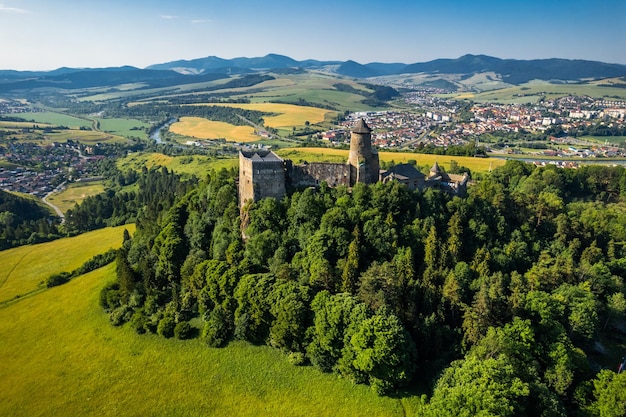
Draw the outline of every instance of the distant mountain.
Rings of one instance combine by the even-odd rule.
[[[62,68],[48,72],[30,72],[0,71],[0,92],[21,91],[44,88],[77,89],[100,87],[112,87],[121,85],[138,83],[145,84],[145,88],[167,87],[177,85],[210,81],[229,77],[225,74],[213,73],[205,73],[191,77],[169,70],[160,70],[140,69],[133,67],[121,67],[94,69],[80,69]]]
[[[356,78],[365,78],[379,76],[422,73],[435,74],[458,74],[470,76],[474,74],[489,72],[499,74],[504,82],[511,84],[520,84],[534,79],[571,81],[589,78],[597,79],[622,76],[626,76],[626,65],[604,63],[595,61],[556,59],[526,60],[503,59],[482,55],[465,55],[456,59],[439,59],[427,62],[410,64],[396,63],[375,63],[361,64],[351,60],[345,61],[319,61],[315,60],[297,61],[286,56],[271,54],[264,57],[254,58],[236,58],[228,60],[215,57],[210,57],[187,61],[178,61],[150,66],[148,69],[167,69],[199,74],[208,71],[239,73],[262,70],[293,68],[318,69],[332,66],[334,72],[340,75]]]
[[[466,74],[468,75],[485,72],[494,72],[502,76],[503,81],[512,84],[521,84],[534,79],[551,80],[577,80],[589,78],[595,79],[617,77],[626,75],[626,65],[610,64],[593,61],[579,60],[553,59],[529,60],[500,59],[483,55],[466,55],[456,59],[440,59],[424,63],[419,63],[408,65],[400,70],[404,73]]]
[[[147,67],[147,69],[158,70],[172,70],[184,73],[202,73],[206,71],[225,73],[246,73],[252,71],[298,67],[303,67],[302,63],[285,56],[274,54],[269,54],[263,57],[253,58],[240,57],[228,60],[213,56],[190,60],[181,60],[168,63],[158,64]],[[306,67],[319,65],[319,61],[308,61]]]
[[[284,55],[270,54],[263,57],[225,59],[213,56],[189,60],[182,60],[152,65],[144,69],[126,66],[111,68],[87,69],[60,68],[51,72],[15,71],[0,71],[0,92],[25,91],[40,88],[76,89],[98,87],[112,87],[123,84],[142,83],[146,89],[209,81],[228,77],[235,74],[245,74],[267,71],[279,73],[294,73],[313,69],[348,77],[361,78],[406,74],[425,74],[434,76],[429,83],[446,82],[445,77],[435,78],[439,75],[454,74],[466,78],[476,74],[492,73],[504,83],[519,84],[535,79],[573,81],[626,76],[626,65],[604,63],[595,61],[556,59],[526,60],[503,59],[482,55],[465,55],[456,59],[439,59],[427,62],[410,64],[396,63],[376,63],[361,64],[354,61],[326,61],[310,60],[298,61]]]

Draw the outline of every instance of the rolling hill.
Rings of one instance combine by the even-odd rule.
[[[314,70],[351,78],[366,78],[407,74],[428,74],[439,78],[451,74],[465,79],[477,74],[492,73],[502,82],[511,85],[518,85],[533,80],[572,82],[626,76],[626,65],[583,60],[551,59],[526,60],[504,59],[482,55],[467,55],[454,59],[439,59],[421,63],[406,64],[400,63],[376,63],[361,64],[352,60],[342,61],[295,60],[283,55],[269,54],[263,57],[225,59],[213,56],[189,60],[181,60],[152,65],[144,69],[125,66],[116,68],[82,69],[61,68],[50,72],[38,72],[0,71],[0,93],[47,88],[55,88],[69,90],[108,86],[112,87],[128,84],[142,84],[141,88],[154,88],[205,82],[228,78],[228,76],[271,71],[280,72],[298,70]]]

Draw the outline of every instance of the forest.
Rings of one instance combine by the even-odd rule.
[[[395,182],[332,188],[325,185],[293,191],[283,199],[264,199],[238,208],[236,172],[223,170],[198,181],[184,182],[163,170],[143,171],[151,178],[136,216],[137,230],[132,238],[127,234],[116,256],[117,276],[101,293],[100,302],[114,325],[126,324],[138,332],[185,339],[199,337],[210,347],[225,347],[232,339],[279,348],[294,366],[311,366],[369,386],[378,394],[396,396],[421,395],[418,415],[581,416],[617,416],[626,414],[626,373],[616,373],[626,338],[625,316],[626,234],[626,171],[620,167],[587,166],[574,170],[535,166],[512,160],[469,188],[467,198],[452,197],[438,190],[413,191]],[[163,199],[167,189],[177,190]]]

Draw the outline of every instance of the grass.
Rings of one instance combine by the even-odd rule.
[[[455,156],[435,155],[414,153],[386,152],[379,152],[379,158],[381,162],[386,162],[405,163],[411,160],[415,160],[418,165],[431,167],[436,161],[444,170],[453,159],[460,165],[468,168],[475,173],[488,172],[489,170],[505,164],[505,160],[493,158],[479,158]],[[347,162],[349,150],[345,150],[325,148],[286,148],[276,151],[281,157],[291,159],[297,163],[301,161],[316,162]]]
[[[212,157],[196,155],[192,156],[169,156],[158,153],[131,153],[124,158],[118,159],[117,166],[121,169],[133,169],[139,172],[145,165],[148,169],[158,166],[162,166],[181,174],[195,175],[202,178],[212,170],[228,169],[238,167],[238,158],[233,158],[217,159]]]
[[[95,182],[79,182],[71,184],[59,193],[54,194],[48,197],[48,201],[56,206],[65,214],[69,209],[73,209],[75,205],[80,203],[86,198],[104,192],[105,188],[102,181]]]
[[[521,85],[473,94],[469,93],[450,94],[444,96],[462,99],[470,99],[477,102],[523,103],[534,103],[542,98],[553,99],[568,95],[590,96],[596,98],[605,98],[609,97],[622,99],[626,99],[626,89],[617,87],[601,87],[595,83],[579,84],[553,84],[546,82],[533,81]]]
[[[193,117],[182,117],[179,122],[175,123],[170,126],[170,131],[175,134],[202,139],[218,139],[222,138],[232,142],[255,142],[262,138],[255,134],[255,129],[250,126],[236,126],[228,123],[208,120],[203,118]]]
[[[92,125],[92,121],[88,119],[84,119],[60,113],[52,112],[35,112],[31,113],[15,114],[14,117],[21,118],[27,121],[33,121],[36,123],[42,123],[57,126],[65,126],[74,129],[78,129],[81,127],[90,128]]]
[[[585,136],[580,138],[582,140],[596,142],[600,144],[604,144],[607,142],[613,145],[626,144],[626,136]]]
[[[126,140],[124,137],[104,132],[100,132],[89,130],[60,130],[56,133],[46,134],[46,136],[49,140],[57,142],[65,142],[69,140],[77,141],[87,145],[99,143],[110,143],[125,142]]]
[[[0,308],[0,415],[14,417],[42,415],[119,416],[306,416],[404,416],[406,411],[412,415],[415,398],[395,399],[378,397],[366,386],[353,384],[332,374],[324,374],[311,367],[294,367],[278,350],[236,342],[223,349],[208,348],[198,340],[181,341],[150,335],[137,335],[128,328],[112,327],[98,303],[100,289],[115,275],[115,265],[111,264],[69,282]]]
[[[121,246],[123,232],[125,228],[134,233],[134,225],[126,225],[113,228],[102,229],[71,238],[66,238],[40,244],[17,247],[0,252],[0,263],[3,267],[0,271],[0,304],[25,296],[40,288],[40,283],[53,274],[63,272],[70,272],[79,267],[85,262],[96,255]]]
[[[148,138],[145,128],[150,125],[133,119],[111,118],[106,118],[104,119],[97,119],[101,131],[112,133],[119,136],[130,137],[136,137],[144,140]]]

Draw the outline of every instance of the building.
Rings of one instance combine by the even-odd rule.
[[[400,164],[387,171],[380,171],[378,152],[372,146],[371,128],[361,118],[351,132],[349,159],[346,163],[312,163],[294,164],[289,160],[284,160],[270,150],[239,151],[239,196],[240,208],[250,201],[257,201],[263,198],[272,197],[279,199],[286,195],[287,189],[292,188],[318,186],[322,182],[326,182],[331,188],[342,185],[352,187],[357,183],[372,184],[378,182],[398,181],[405,184],[411,189],[438,188],[455,195],[464,196],[469,178],[467,174],[463,175],[445,174],[436,163],[427,177],[410,164]]]

